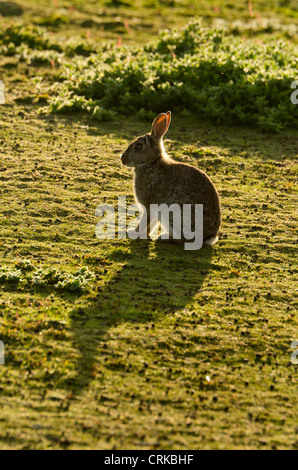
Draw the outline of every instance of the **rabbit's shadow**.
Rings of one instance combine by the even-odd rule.
[[[111,257],[112,264],[121,262],[121,267],[98,294],[95,300],[89,303],[86,308],[72,310],[70,318],[74,344],[80,355],[76,368],[76,373],[74,377],[64,382],[63,387],[70,388],[73,393],[81,393],[94,378],[94,371],[99,361],[104,360],[99,353],[109,339],[110,330],[123,322],[138,325],[152,322],[160,315],[171,315],[183,310],[193,299],[195,295],[202,287],[208,271],[217,267],[211,263],[212,255],[212,248],[205,246],[199,251],[185,251],[183,246],[160,242],[146,241],[130,241],[130,253],[115,249]]]

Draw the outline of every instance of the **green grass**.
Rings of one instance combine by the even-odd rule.
[[[0,366],[1,413],[0,449],[297,449],[297,366],[290,362],[292,341],[297,339],[297,307],[294,296],[296,268],[295,258],[297,193],[295,187],[298,148],[296,134],[292,129],[279,134],[263,133],[252,128],[218,125],[175,114],[165,144],[174,159],[192,164],[206,171],[218,188],[223,206],[223,222],[219,244],[194,252],[186,252],[181,247],[148,241],[98,240],[95,236],[95,209],[100,203],[116,204],[118,195],[128,195],[128,202],[133,202],[132,172],[120,164],[119,156],[133,137],[150,130],[150,122],[118,118],[113,123],[95,121],[85,114],[45,115],[39,113],[57,70],[41,64],[28,65],[14,55],[0,58],[0,75],[6,84],[7,104],[0,107],[0,338],[5,344],[6,364]],[[287,2],[263,2],[271,16],[286,24],[294,18],[287,14]],[[226,20],[233,20],[240,11],[244,20],[248,12],[243,1],[224,8]],[[71,22],[67,27],[61,23],[52,34],[56,42],[64,34],[81,33],[81,26]],[[146,40],[160,23],[134,33],[131,43]],[[42,4],[29,3],[33,10],[24,10],[21,21],[28,25]],[[79,12],[67,13],[90,19],[91,4],[76,3]],[[137,10],[140,18],[153,18],[154,8],[170,8],[164,5]],[[118,31],[99,32],[105,38],[117,41]],[[189,18],[181,16],[177,24],[186,24]],[[94,17],[104,14],[94,7]]]
[[[86,37],[91,35],[91,39],[109,39],[115,41],[120,35],[125,43],[133,43],[144,42],[158,34],[160,30],[184,25],[195,16],[203,16],[207,24],[224,23],[238,34],[248,35],[257,33],[260,38],[272,34],[276,37],[286,37],[291,40],[295,40],[295,34],[292,35],[290,25],[297,25],[298,11],[295,0],[252,0],[252,17],[248,5],[248,0],[227,1],[223,0],[163,0],[138,0],[123,2],[99,0],[93,0],[86,2],[79,0],[60,0],[56,2],[29,0],[19,0],[14,3],[18,6],[13,13],[13,8],[9,9],[6,2],[1,2],[0,12],[3,16],[3,24],[7,25],[20,20],[27,24],[45,26],[50,30],[53,37],[70,37],[79,35]]]
[[[217,122],[248,124],[267,131],[280,131],[289,127],[298,127],[298,110],[291,101],[291,84],[296,73],[298,62],[296,57],[297,47],[290,48],[286,43],[273,41],[260,45],[253,42],[233,40],[230,36],[217,29],[204,28],[200,20],[194,19],[182,30],[168,31],[160,34],[157,41],[140,48],[105,48],[84,60],[66,64],[56,76],[57,81],[63,83],[53,88],[53,97],[49,97],[49,110],[55,112],[69,112],[85,110],[98,120],[110,120],[122,114],[127,116],[136,115],[137,119],[149,120],[164,109],[170,109],[174,112],[189,116],[197,116]]]
[[[87,112],[99,121],[134,115],[139,119],[148,120],[166,108],[186,116],[192,115],[219,123],[248,124],[266,131],[281,131],[290,127],[295,128],[298,124],[298,111],[290,99],[293,92],[291,85],[296,75],[297,65],[297,46],[271,38],[261,43],[251,40],[234,38],[228,30],[206,27],[201,18],[194,18],[182,29],[175,28],[160,33],[157,39],[140,47],[117,45],[109,43],[87,42],[83,39],[61,41],[53,40],[45,29],[20,25],[10,25],[0,33],[0,51],[7,57],[13,57],[31,66],[52,67],[52,75],[38,76],[39,94],[34,97],[30,91],[22,97],[22,101],[45,101],[47,105],[42,112]]]

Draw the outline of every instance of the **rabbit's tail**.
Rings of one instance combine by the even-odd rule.
[[[215,244],[218,240],[218,234],[211,236],[204,240],[204,244],[206,245],[210,245],[210,246]]]

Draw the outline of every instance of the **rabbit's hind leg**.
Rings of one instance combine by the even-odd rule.
[[[214,235],[204,240],[204,244],[207,245],[211,246],[215,244],[218,240],[218,234],[217,234],[215,235]]]

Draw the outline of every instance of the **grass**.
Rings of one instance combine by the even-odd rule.
[[[2,7],[0,12],[3,16],[3,24],[7,25],[22,19],[23,23],[47,27],[53,37],[59,38],[64,37],[83,36],[93,40],[109,40],[116,41],[120,35],[124,42],[134,44],[148,41],[162,29],[185,25],[193,16],[203,16],[207,24],[226,22],[227,26],[232,28],[234,33],[248,35],[257,33],[258,37],[262,38],[272,34],[276,37],[281,37],[289,34],[288,26],[297,24],[298,11],[295,0],[252,0],[252,10],[249,9],[247,0],[228,1],[220,0],[199,0],[194,1],[186,0],[135,0],[131,2],[112,0],[91,0],[87,2],[80,0],[61,0],[53,1],[19,0],[15,2],[1,2]],[[252,31],[242,31],[252,22]],[[295,35],[290,34],[290,39],[295,41]]]
[[[94,233],[96,223],[95,208],[102,203],[116,204],[118,195],[128,195],[128,202],[133,202],[132,172],[120,164],[119,155],[131,140],[150,129],[150,122],[119,119],[111,123],[99,123],[84,115],[43,115],[38,112],[43,104],[39,77],[51,82],[55,69],[40,65],[29,66],[14,56],[0,59],[0,73],[6,84],[7,104],[0,107],[0,201],[0,339],[5,343],[6,365],[0,365],[1,410],[0,449],[297,449],[297,366],[290,362],[292,341],[297,339],[297,317],[294,293],[296,269],[295,256],[297,145],[296,133],[290,130],[277,135],[248,128],[217,125],[189,117],[174,116],[165,146],[174,158],[198,166],[209,174],[218,188],[223,206],[223,224],[219,244],[194,252],[186,252],[181,247],[147,241],[97,240]],[[270,15],[288,24],[287,2],[274,2]],[[36,17],[37,3],[28,2],[32,10],[23,8],[22,22],[29,23]],[[235,2],[226,17],[232,20],[239,10],[247,15],[244,2]],[[151,25],[145,33],[145,27],[130,41],[143,40],[158,27]],[[89,18],[92,5],[75,3],[82,17]],[[138,13],[143,19],[153,17],[154,7],[143,6]],[[82,31],[76,23],[70,23],[65,34]],[[112,30],[102,36],[116,40],[119,32]],[[52,34],[58,39],[66,28],[60,25]],[[77,285],[78,270],[85,275],[86,283]],[[26,102],[22,97],[30,95],[37,97]],[[59,281],[69,281],[61,287]]]

